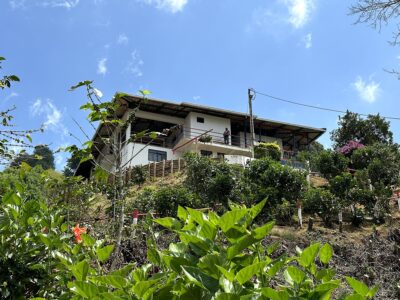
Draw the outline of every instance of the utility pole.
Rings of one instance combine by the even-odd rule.
[[[254,122],[252,108],[252,104],[254,93],[253,89],[249,88],[248,91],[249,110],[250,118],[250,134],[251,132],[250,142],[252,154],[252,158],[254,158],[254,151],[255,141]]]

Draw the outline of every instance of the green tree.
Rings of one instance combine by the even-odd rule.
[[[55,169],[54,156],[52,150],[46,145],[38,145],[34,147],[33,154],[29,154],[25,152],[20,153],[12,162],[10,165],[12,167],[16,167],[20,166],[23,161],[32,167],[41,166],[44,170],[51,169]]]
[[[399,145],[395,144],[394,145],[374,144],[374,145],[361,148],[354,151],[351,158],[353,167],[358,170],[366,170],[368,177],[373,185],[382,184],[386,186],[395,185],[399,183],[400,175],[399,171],[400,159],[400,152]]]
[[[331,139],[334,143],[334,148],[345,146],[348,141],[353,140],[363,144],[364,145],[372,145],[376,143],[392,144],[393,140],[393,134],[390,130],[390,122],[386,120],[378,114],[376,115],[369,115],[364,120],[359,114],[347,111],[345,115],[339,117],[338,128],[331,132]]]
[[[264,199],[268,199],[267,205],[261,215],[262,218],[270,219],[275,217],[291,215],[294,211],[297,200],[301,199],[307,185],[306,180],[306,174],[303,172],[284,165],[269,158],[264,158],[251,161],[244,173],[243,187],[244,201],[251,204],[258,203]],[[287,213],[279,210],[283,208],[287,208]]]
[[[78,167],[81,159],[78,157],[71,155],[71,157],[67,159],[67,162],[65,168],[64,166],[63,174],[64,176],[69,177],[74,175],[76,170]]]
[[[320,143],[316,141],[312,141],[314,142],[310,143],[309,148],[305,150],[299,152],[297,156],[296,155],[296,159],[304,163],[309,163],[309,167],[311,171],[315,172],[319,171],[317,169],[316,160],[319,154],[323,151],[324,151],[324,146]]]
[[[332,178],[346,171],[347,171],[349,160],[342,154],[335,151],[329,150],[324,150],[317,155],[315,162],[316,168],[321,175],[328,179]]]

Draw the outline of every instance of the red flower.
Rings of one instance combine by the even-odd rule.
[[[87,230],[87,228],[85,227],[79,227],[79,224],[76,224],[76,226],[72,228],[73,233],[75,237],[75,239],[77,243],[81,243],[82,241],[81,233],[82,234],[86,234]]]

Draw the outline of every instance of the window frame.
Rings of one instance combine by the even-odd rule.
[[[164,160],[167,160],[167,151],[160,150],[154,149],[148,149],[148,161],[151,162],[160,162]],[[158,159],[159,156],[159,161]],[[157,159],[154,159],[155,158]]]
[[[197,116],[196,121],[197,119],[197,123],[199,123],[204,124],[205,122],[205,118],[203,117]]]

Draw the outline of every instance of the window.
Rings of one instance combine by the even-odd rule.
[[[200,152],[201,156],[207,157],[211,157],[213,153],[212,151],[205,150],[201,150]]]
[[[149,161],[158,162],[165,160],[167,160],[167,152],[165,151],[161,151],[157,150],[149,149],[148,154],[148,159]]]
[[[202,117],[197,117],[197,123],[204,123],[204,118]]]

